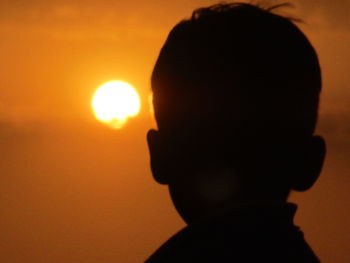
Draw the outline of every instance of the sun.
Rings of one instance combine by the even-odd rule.
[[[140,111],[141,105],[139,96],[136,90],[129,84],[125,82],[119,81],[111,81],[99,87],[94,94],[91,103],[92,108],[95,116],[99,121],[104,123],[115,129],[121,129],[130,117],[135,117]]]

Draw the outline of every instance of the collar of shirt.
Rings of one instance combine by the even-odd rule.
[[[296,205],[292,203],[277,203],[257,202],[255,203],[243,204],[236,206],[226,213],[214,218],[208,218],[194,224],[187,226],[180,231],[163,244],[146,262],[151,262],[156,258],[161,258],[167,255],[171,255],[173,248],[177,248],[186,247],[200,240],[207,239],[208,236],[212,236],[217,234],[234,233],[244,233],[255,232],[262,229],[287,229],[296,228],[293,223],[294,216],[297,209]]]

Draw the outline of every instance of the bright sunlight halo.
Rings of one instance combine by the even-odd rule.
[[[129,84],[125,82],[119,81],[111,81],[99,87],[94,94],[92,100],[91,104],[96,118],[100,121],[107,124],[113,128],[118,129],[122,128],[127,121],[129,117],[133,117],[137,115],[140,111],[140,98],[136,90]]]

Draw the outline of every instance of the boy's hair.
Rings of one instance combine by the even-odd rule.
[[[190,18],[179,23],[172,29],[161,51],[152,75],[153,100],[156,120],[160,130],[179,131],[184,127],[201,130],[220,130],[229,137],[233,132],[247,136],[258,133],[273,138],[281,134],[287,134],[299,137],[311,136],[315,129],[321,85],[321,73],[317,55],[312,45],[291,19],[270,12],[281,5],[266,8],[244,3],[233,3],[229,4],[219,4],[195,10]]]

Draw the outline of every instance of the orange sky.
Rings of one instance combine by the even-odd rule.
[[[0,3],[0,203],[0,262],[12,263],[19,262],[85,263],[92,262],[140,262],[153,252],[162,242],[184,225],[173,209],[165,188],[153,182],[148,165],[148,154],[144,135],[152,124],[148,108],[149,80],[151,71],[159,50],[171,27],[181,19],[189,16],[193,8],[217,2],[196,0],[160,1],[114,1],[110,0],[44,1],[5,0]],[[319,53],[324,76],[324,84],[318,133],[323,134],[328,142],[329,153],[323,174],[313,189],[307,193],[293,194],[292,198],[300,207],[297,219],[311,245],[323,262],[350,263],[349,247],[350,239],[350,198],[348,192],[350,185],[349,169],[350,139],[350,98],[348,69],[350,40],[350,1],[294,1],[297,8],[283,11],[302,18],[305,22],[301,26],[314,44]],[[90,98],[98,86],[112,79],[126,80],[137,88],[142,98],[143,111],[120,131],[113,130],[95,120],[90,108]]]

